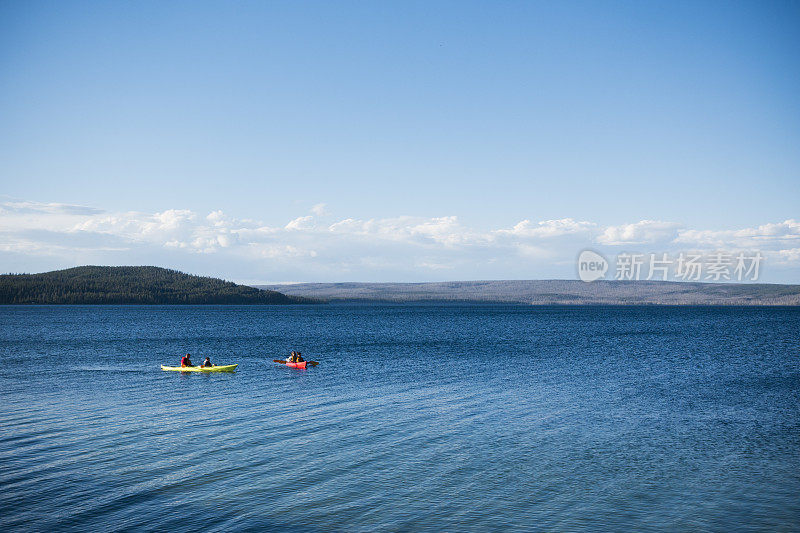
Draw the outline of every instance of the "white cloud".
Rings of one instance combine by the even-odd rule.
[[[310,210],[313,215],[320,217],[326,216],[328,213],[326,209],[326,207],[327,207],[325,203],[319,203],[312,206],[311,210]]]
[[[450,264],[441,264],[424,260],[420,260],[415,263],[415,266],[419,268],[433,270],[452,270],[454,267]]]
[[[363,222],[350,218],[348,218],[335,223],[330,225],[328,229],[332,232],[347,233],[355,233],[363,228]]]
[[[606,245],[634,245],[649,244],[672,241],[677,234],[680,227],[678,223],[648,220],[643,220],[638,222],[624,225],[606,227],[596,239],[598,243]]]
[[[315,226],[314,217],[310,215],[308,216],[302,216],[295,219],[286,224],[285,229],[290,230],[296,230],[300,231],[313,229]]]
[[[205,217],[213,226],[218,227],[231,227],[236,221],[230,217],[226,216],[221,210],[217,210],[210,213]]]
[[[102,210],[86,206],[70,204],[54,203],[47,203],[24,201],[8,201],[0,203],[0,213],[6,212],[9,213],[29,213],[33,214],[37,213],[75,215],[92,215],[104,212]]]
[[[778,260],[783,263],[788,264],[795,264],[800,265],[800,248],[794,248],[790,249],[786,249],[777,251]]]
[[[681,231],[676,239],[676,242],[693,246],[712,247],[729,247],[737,249],[756,248],[773,245],[777,243],[784,245],[795,243],[800,243],[800,222],[790,219],[780,223],[770,223],[751,228],[746,228],[735,230],[698,230],[692,229]]]
[[[447,247],[455,247],[471,245],[484,244],[492,240],[491,233],[483,233],[469,229],[462,225],[456,216],[449,216],[429,218],[403,216],[391,218],[360,220],[350,218],[344,219],[329,226],[329,231],[338,234],[348,234],[366,236],[382,240],[398,242],[404,242],[421,246],[440,245]]]
[[[290,245],[273,245],[261,243],[249,243],[250,250],[255,252],[258,257],[270,259],[291,259],[316,256],[316,252],[312,250],[306,250]]]
[[[722,230],[689,229],[673,222],[646,220],[618,226],[605,226],[589,221],[567,218],[534,222],[526,218],[510,228],[476,228],[465,225],[457,216],[422,217],[402,216],[370,219],[344,218],[333,222],[320,220],[325,206],[312,207],[313,214],[300,214],[282,226],[238,218],[217,210],[202,214],[188,209],[172,209],[153,213],[119,212],[62,204],[38,204],[34,202],[0,202],[0,253],[34,272],[39,258],[59,258],[63,264],[131,264],[143,261],[197,271],[197,265],[217,264],[222,271],[235,270],[244,279],[300,279],[313,280],[374,279],[378,280],[524,278],[572,278],[576,253],[588,247],[610,255],[618,252],[620,245],[635,246],[640,252],[670,252],[700,249],[745,249],[762,251],[772,264],[796,269],[800,261],[800,222],[789,220],[742,229]]]
[[[537,223],[533,223],[527,219],[523,220],[510,229],[505,229],[497,230],[498,234],[522,237],[541,238],[549,238],[582,233],[588,233],[595,229],[597,225],[595,223],[584,221],[576,221],[570,217],[565,219],[541,221]]]
[[[515,247],[519,255],[530,258],[543,259],[549,258],[553,256],[553,251],[546,248],[540,246],[536,246],[528,244],[517,244]]]

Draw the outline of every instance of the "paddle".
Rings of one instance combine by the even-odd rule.
[[[309,366],[315,366],[319,364],[319,362],[315,361],[306,361],[308,367]],[[286,364],[287,362],[284,360],[273,360],[273,362],[282,364]]]

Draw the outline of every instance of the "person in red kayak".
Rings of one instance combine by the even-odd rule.
[[[185,367],[194,366],[190,358],[190,354],[187,353],[181,360],[181,367]]]
[[[298,352],[292,351],[290,355],[286,360],[286,362],[291,363],[297,363],[306,361],[302,358],[301,352]]]

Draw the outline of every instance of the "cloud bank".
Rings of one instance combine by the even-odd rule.
[[[508,279],[575,278],[574,261],[581,249],[592,248],[610,256],[622,252],[670,252],[697,250],[762,251],[767,258],[764,281],[800,282],[800,221],[767,222],[756,227],[721,230],[687,228],[677,222],[646,220],[608,227],[596,222],[569,218],[533,222],[527,218],[508,228],[477,228],[465,226],[457,216],[421,217],[403,216],[367,219],[335,217],[325,204],[316,204],[283,225],[268,225],[252,219],[240,219],[217,210],[203,215],[188,209],[172,209],[157,213],[109,211],[85,206],[25,201],[0,201],[0,256],[7,271],[39,271],[83,264],[154,264],[250,282],[303,281],[413,281],[459,279]]]

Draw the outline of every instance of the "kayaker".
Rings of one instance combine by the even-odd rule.
[[[296,361],[294,362],[303,362],[305,361],[302,357],[300,352],[297,352],[296,355]]]
[[[187,353],[181,360],[181,367],[195,366],[191,361],[190,356],[191,355]]]
[[[210,358],[211,357],[206,357],[202,365],[200,366],[205,367],[212,367],[215,366],[211,363]]]
[[[291,355],[285,360],[288,362],[292,362],[290,363],[296,362],[297,355],[295,351],[293,351],[289,354]]]

